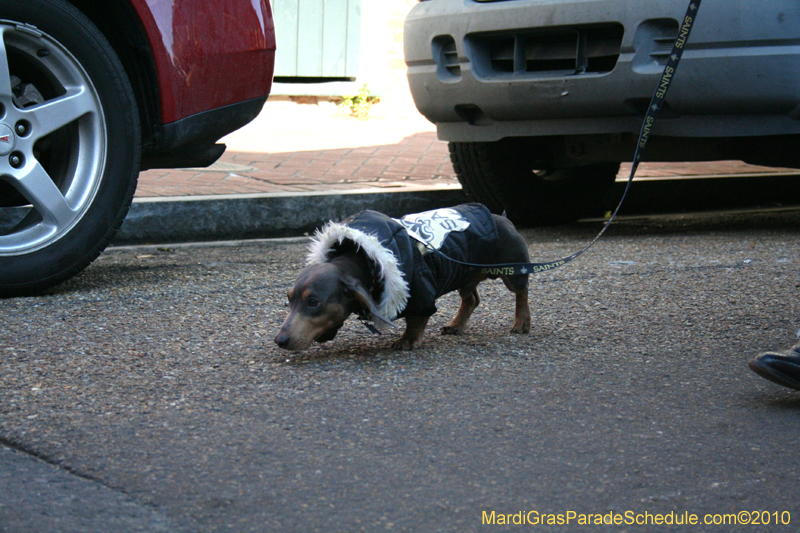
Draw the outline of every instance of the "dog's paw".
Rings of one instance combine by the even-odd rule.
[[[392,344],[392,349],[400,351],[409,351],[413,350],[417,348],[422,344],[421,340],[414,340],[402,337],[396,341]]]
[[[459,335],[463,333],[463,330],[457,326],[450,325],[442,327],[441,332],[442,335]]]
[[[528,334],[530,331],[530,322],[526,322],[516,323],[515,323],[510,332],[510,333],[515,334]]]

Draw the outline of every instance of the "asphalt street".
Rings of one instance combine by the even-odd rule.
[[[285,295],[303,265],[306,243],[301,240],[109,249],[80,276],[40,297],[0,300],[0,493],[0,532],[112,531],[431,532],[522,531],[797,531],[800,518],[797,489],[800,478],[800,394],[771,384],[750,372],[745,362],[762,351],[790,347],[800,324],[800,209],[763,212],[632,218],[618,221],[592,250],[566,267],[531,277],[532,330],[528,336],[510,335],[514,299],[499,281],[480,285],[482,301],[465,336],[444,338],[437,333],[459,306],[455,294],[441,298],[421,349],[404,353],[389,350],[393,335],[374,335],[352,319],[333,341],[295,355],[277,349],[272,340],[286,314]],[[534,260],[558,259],[576,250],[599,230],[599,222],[524,231]],[[580,516],[616,519],[617,525],[580,526]],[[530,523],[550,512],[571,523],[546,526]],[[703,525],[703,519],[730,521],[734,516],[750,525]],[[680,518],[697,515],[698,525],[674,525]],[[652,525],[657,514],[673,525]]]

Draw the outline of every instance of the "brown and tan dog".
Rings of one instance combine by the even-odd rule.
[[[457,289],[462,299],[457,315],[442,330],[442,334],[456,335],[464,333],[469,318],[480,302],[476,286],[483,280],[501,278],[506,286],[516,297],[515,318],[511,333],[529,333],[531,320],[528,299],[528,275],[505,276],[482,273],[480,269],[459,265],[429,251],[433,247],[460,261],[483,264],[512,263],[528,263],[529,257],[526,242],[507,218],[491,214],[480,203],[466,205],[407,216],[397,220],[373,211],[359,213],[341,223],[330,223],[318,232],[309,250],[308,263],[288,293],[289,313],[275,339],[277,346],[289,350],[304,350],[312,343],[332,340],[347,318],[353,313],[378,327],[393,326],[394,318],[405,317],[407,324],[406,332],[392,345],[397,350],[411,350],[420,346],[428,319],[436,311],[434,300],[443,294]]]

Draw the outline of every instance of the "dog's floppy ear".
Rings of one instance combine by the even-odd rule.
[[[350,276],[344,276],[342,281],[347,290],[351,292],[356,300],[364,311],[368,318],[372,320],[379,329],[384,324],[396,329],[397,327],[392,321],[386,318],[379,313],[376,305],[372,297],[360,281]]]

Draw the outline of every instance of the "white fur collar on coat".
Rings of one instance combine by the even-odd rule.
[[[398,261],[393,252],[383,246],[375,235],[368,234],[340,223],[330,222],[317,231],[309,247],[309,252],[306,259],[307,265],[326,263],[332,258],[335,244],[340,244],[346,240],[352,241],[377,267],[378,282],[384,286],[380,301],[375,303],[379,312],[388,319],[393,320],[405,309],[410,295],[408,284],[399,266]]]

